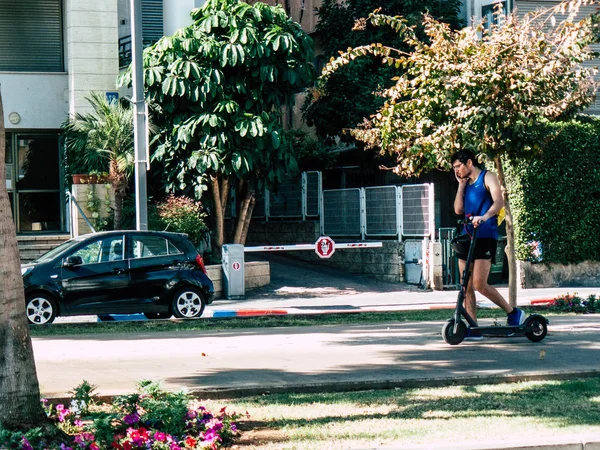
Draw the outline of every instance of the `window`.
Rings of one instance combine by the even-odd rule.
[[[83,264],[92,264],[104,262],[119,261],[124,259],[124,240],[123,236],[114,236],[94,241],[77,250],[72,256],[79,256],[83,259]]]
[[[499,18],[497,14],[498,8],[502,8],[501,9],[502,14],[506,15],[507,11],[506,6],[506,2],[497,2],[489,4],[483,5],[481,8],[481,15],[484,20],[483,26],[488,30],[490,29],[492,25],[499,25]]]
[[[63,50],[62,0],[0,0],[0,64],[0,71],[43,72],[64,72]]]
[[[134,258],[141,258],[163,256],[178,254],[184,253],[178,249],[174,244],[167,239],[160,236],[138,236],[133,238]]]

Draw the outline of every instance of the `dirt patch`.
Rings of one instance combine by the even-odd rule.
[[[288,440],[287,435],[278,428],[270,427],[264,422],[247,420],[249,421],[241,421],[237,423],[238,427],[242,433],[239,439],[237,439],[232,447],[234,449],[254,448],[269,444],[285,442]]]

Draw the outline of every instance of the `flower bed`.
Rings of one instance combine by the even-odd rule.
[[[48,417],[54,420],[59,430],[66,433],[67,439],[43,436],[40,429],[29,430],[25,435],[0,429],[0,448],[20,448],[24,450],[102,450],[106,449],[129,450],[191,450],[208,449],[215,450],[231,445],[238,432],[234,421],[241,416],[227,412],[225,406],[217,413],[211,412],[184,392],[172,393],[162,391],[156,383],[142,382],[135,394],[116,397],[111,404],[99,404],[95,402],[90,390],[74,389],[75,395],[68,408],[64,404],[53,405],[46,400],[42,401]]]

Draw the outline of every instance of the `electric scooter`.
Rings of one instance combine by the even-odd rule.
[[[517,337],[526,336],[531,342],[539,342],[543,340],[547,334],[547,326],[549,322],[546,318],[538,314],[534,314],[527,317],[523,324],[518,326],[501,325],[496,322],[492,325],[488,326],[479,326],[467,312],[464,306],[464,302],[466,297],[466,291],[471,273],[470,267],[473,260],[474,249],[477,241],[477,227],[475,227],[472,235],[465,268],[463,272],[462,280],[455,310],[452,318],[445,323],[442,329],[442,335],[445,342],[451,345],[459,345],[464,339],[468,329],[487,337]],[[461,223],[471,223],[470,219]]]

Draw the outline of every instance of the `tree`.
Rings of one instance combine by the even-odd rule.
[[[153,154],[153,161],[159,162],[165,189],[169,192],[193,193],[198,199],[204,190],[210,187],[214,204],[212,212],[216,220],[215,242],[218,249],[224,242],[224,220],[230,187],[235,184],[240,205],[233,243],[244,243],[255,200],[254,189],[276,185],[285,174],[297,172],[297,165],[289,142],[283,132],[281,107],[291,103],[295,95],[315,80],[312,64],[313,42],[297,23],[290,20],[281,6],[272,7],[262,3],[250,5],[238,0],[208,0],[201,9],[192,10],[193,24],[176,32],[173,36],[165,37],[144,52],[145,82],[147,97],[157,119],[156,124],[162,131],[158,138],[159,144]],[[130,83],[132,72],[126,72],[120,83]]]
[[[40,393],[28,323],[26,315],[23,283],[19,263],[20,259],[16,235],[16,231],[6,187],[5,173],[5,151],[6,139],[2,99],[0,94],[0,262],[0,350],[0,425],[6,428],[19,428],[26,429],[42,425],[47,419],[40,402]]]
[[[354,131],[354,135],[368,146],[397,157],[395,173],[406,176],[437,168],[450,169],[450,154],[459,149],[469,149],[478,154],[487,156],[495,165],[505,200],[509,271],[509,299],[512,305],[516,305],[516,262],[514,256],[514,231],[503,167],[503,158],[515,159],[534,156],[540,149],[540,140],[549,136],[546,124],[572,115],[592,102],[597,87],[593,79],[594,71],[581,65],[585,61],[593,58],[589,44],[594,40],[595,26],[591,16],[579,21],[572,20],[578,8],[576,2],[565,2],[555,7],[534,12],[519,18],[515,13],[506,15],[496,11],[499,26],[493,24],[487,32],[483,24],[457,31],[430,17],[425,18],[426,42],[417,37],[405,19],[373,13],[369,17],[371,24],[391,26],[412,49],[407,53],[378,43],[352,49],[329,63],[325,71],[331,73],[355,58],[370,54],[381,55],[383,63],[400,70],[393,86],[384,92],[385,103],[365,126]],[[556,19],[559,14],[568,16],[557,24]]]
[[[356,141],[343,131],[355,127],[384,104],[384,99],[376,93],[393,86],[392,77],[398,73],[394,68],[381,65],[379,56],[369,55],[368,57],[357,59],[340,68],[316,89],[310,89],[303,107],[304,116],[309,125],[314,125],[317,135],[327,143],[332,144],[334,137],[340,136],[343,140]],[[368,26],[362,31],[353,31],[355,21],[366,16],[378,6],[382,6],[382,13],[393,16],[398,15],[404,16],[410,25],[414,25],[418,36],[423,36],[422,23],[423,14],[427,13],[441,21],[446,22],[454,29],[462,25],[458,17],[458,12],[461,4],[460,0],[425,0],[418,2],[403,0],[390,0],[383,2],[376,0],[324,0],[317,12],[319,21],[316,25],[321,51],[328,59],[351,47],[366,45],[372,42],[380,42],[392,47],[404,50],[408,49],[402,38],[389,28]]]
[[[133,172],[134,162],[133,109],[129,106],[116,101],[110,101],[101,93],[94,92],[87,99],[95,112],[83,114],[79,113],[62,125],[64,133],[67,153],[67,161],[70,173],[76,173],[82,171],[95,173],[108,172],[108,180],[112,186],[115,195],[114,228],[120,230],[122,222],[123,201],[126,195],[130,178]]]

